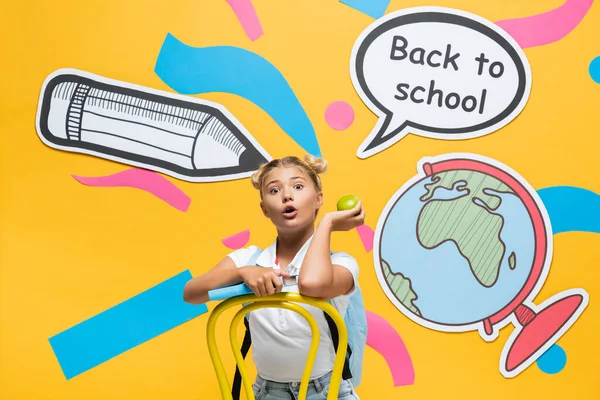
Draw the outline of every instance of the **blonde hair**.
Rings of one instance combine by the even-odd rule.
[[[303,171],[310,178],[318,192],[322,192],[322,186],[319,174],[325,173],[327,170],[327,161],[322,158],[315,157],[309,154],[304,156],[304,160],[294,156],[289,156],[279,159],[274,159],[267,163],[261,165],[257,171],[251,176],[251,181],[254,188],[260,191],[261,199],[263,195],[262,188],[266,175],[272,170],[283,167],[296,167]]]

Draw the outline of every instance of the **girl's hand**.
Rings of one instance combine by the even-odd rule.
[[[330,224],[332,231],[348,231],[359,226],[364,224],[365,215],[365,211],[362,206],[362,201],[359,201],[355,207],[351,210],[337,211],[328,213],[324,216],[323,221]]]
[[[270,295],[276,293],[280,293],[282,290],[282,282],[281,277],[290,278],[289,274],[272,268],[266,268],[255,266],[248,266],[240,268],[239,272],[244,282],[253,292],[258,297]]]

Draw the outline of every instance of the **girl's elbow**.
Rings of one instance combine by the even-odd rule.
[[[183,300],[185,303],[192,304],[202,304],[201,295],[199,295],[192,285],[192,280],[189,280],[184,287],[183,294]]]
[[[298,289],[300,294],[306,296],[320,298],[325,290],[326,286],[324,283],[317,280],[303,279],[298,279]]]
[[[184,286],[183,295],[183,301],[187,303],[191,303],[192,301],[192,297],[191,289],[189,283],[191,282],[189,282]]]

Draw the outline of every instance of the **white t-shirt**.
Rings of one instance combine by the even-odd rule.
[[[294,311],[278,308],[263,308],[250,313],[249,324],[252,337],[252,348],[253,360],[259,374],[265,379],[278,382],[287,382],[300,381],[303,373],[312,337],[309,324],[303,317]],[[299,304],[311,313],[315,319],[319,328],[320,336],[318,351],[310,379],[321,377],[333,369],[335,353],[329,327],[321,309],[305,304]],[[356,288],[359,270],[356,260],[347,253],[337,252],[331,255],[331,262],[346,268],[351,272]],[[231,252],[229,256],[238,268],[247,266],[251,256],[260,249],[254,245]],[[260,267],[280,269],[276,262],[276,241],[263,251],[255,262]],[[312,236],[298,252],[286,270],[300,269],[312,238]],[[337,297],[331,300],[332,304],[343,317],[349,303],[349,296],[354,292],[353,288],[349,293]],[[297,284],[283,287],[283,292],[298,292]]]

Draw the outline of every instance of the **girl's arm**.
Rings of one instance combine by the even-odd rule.
[[[227,256],[209,271],[187,282],[184,287],[183,300],[188,303],[195,304],[203,304],[209,300],[208,293],[210,290],[243,282],[246,283],[256,296],[264,296],[281,292],[282,288],[281,276],[289,278],[289,275],[269,268],[265,268],[254,266],[248,266],[237,268],[233,260]]]
[[[208,291],[219,287],[241,283],[243,279],[238,268],[230,257],[225,257],[213,268],[204,274],[194,278],[187,282],[184,288],[183,296],[183,300],[188,303],[195,304],[201,304],[208,301]]]
[[[329,213],[323,217],[316,230],[301,267],[298,279],[299,291],[302,295],[319,298],[326,300],[349,292],[354,286],[354,280],[351,272],[343,266],[332,264],[330,252],[330,239],[332,231],[345,231],[355,228],[363,223],[365,214],[360,203],[352,210]]]

